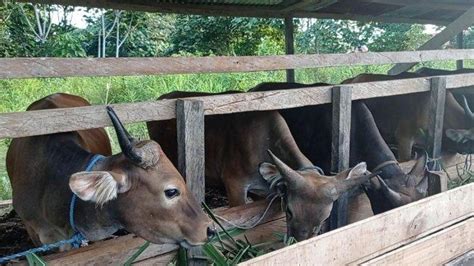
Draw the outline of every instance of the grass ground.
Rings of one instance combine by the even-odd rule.
[[[78,95],[83,97],[93,104],[103,104],[145,101],[158,98],[162,94],[177,90],[188,91],[221,92],[229,90],[237,90],[244,91],[262,82],[275,81],[284,81],[285,75],[284,71],[267,72],[216,74],[173,75],[159,76],[120,77],[90,78],[72,78],[0,80],[0,112],[14,112],[23,111],[33,102],[52,93],[63,92]],[[296,81],[304,83],[322,82],[337,83],[361,73],[386,73],[391,65],[381,65],[379,66],[365,66],[343,67],[297,70],[296,75]],[[0,140],[0,199],[6,199],[11,198],[11,191],[5,167],[5,155],[10,139]],[[133,135],[142,138],[147,138],[146,126],[142,123],[127,126]],[[447,69],[455,69],[455,62],[446,62],[430,63],[425,65]],[[474,61],[466,62],[466,67],[474,68]],[[113,139],[114,150],[117,151],[117,145]]]

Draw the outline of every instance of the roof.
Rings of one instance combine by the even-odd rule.
[[[171,13],[213,15],[267,17],[296,17],[319,18],[350,19],[364,21],[399,22],[429,24],[447,24],[453,21],[467,10],[474,7],[474,0],[22,0],[29,2],[57,4],[119,9]]]

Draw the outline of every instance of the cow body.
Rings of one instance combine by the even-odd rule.
[[[276,111],[266,111],[205,116],[205,168],[207,185],[224,185],[231,206],[246,204],[249,195],[266,196],[275,189],[284,196],[288,235],[293,236],[298,240],[306,239],[318,231],[324,220],[329,216],[333,203],[343,192],[368,180],[369,176],[365,175],[366,167],[363,163],[334,177],[321,174],[311,162],[299,149],[283,117]],[[176,120],[148,122],[148,128],[151,138],[164,144],[163,148],[166,153],[171,155],[172,160],[177,163],[177,147]],[[176,92],[160,97],[165,99],[180,98],[211,95],[206,93],[197,93]],[[274,164],[266,163],[272,160]]]
[[[74,216],[77,230],[89,240],[94,241],[107,237],[122,227],[154,243],[179,243],[192,245],[205,240],[207,225],[209,221],[192,197],[188,198],[186,188],[182,178],[163,153],[157,143],[149,141],[132,143],[129,150],[138,155],[141,162],[140,166],[129,158],[127,153],[112,155],[108,137],[104,129],[87,130],[13,139],[7,154],[7,168],[12,186],[14,208],[25,223],[28,232],[35,244],[50,243],[69,238],[74,231],[69,222],[70,203],[73,192],[79,197],[74,210]],[[45,109],[87,106],[90,104],[80,97],[66,94],[55,94],[44,98],[30,105],[28,111]],[[180,200],[186,201],[187,208],[177,210],[168,208],[179,203],[177,198],[170,204],[162,195],[163,186],[172,187],[181,193]],[[183,220],[195,219],[188,229],[179,224],[171,228],[163,218],[153,218],[158,210],[160,216],[178,217],[181,213]],[[105,156],[88,172],[82,172],[96,153]],[[128,135],[124,128],[116,127],[118,135]],[[162,207],[162,203],[168,203],[168,207]]]

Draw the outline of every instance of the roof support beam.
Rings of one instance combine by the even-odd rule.
[[[424,44],[416,50],[426,50],[437,49],[450,40],[454,38],[457,34],[470,26],[474,24],[474,7],[469,9],[457,19],[448,25],[447,25],[445,29],[429,40]],[[404,72],[410,69],[418,63],[402,63],[395,66],[387,72],[391,75],[396,75],[400,73]]]
[[[284,19],[285,31],[285,46],[286,54],[289,55],[294,54],[294,27],[293,18],[289,17],[288,17]],[[286,72],[286,78],[287,82],[295,82],[295,70],[293,69],[287,69]]]
[[[337,0],[302,0],[281,10],[285,12],[296,10],[304,10],[309,7],[311,7],[312,12],[313,11],[321,9],[331,5],[339,1]]]
[[[464,49],[464,38],[463,31],[461,31],[457,36],[457,48],[460,49]],[[463,60],[461,59],[456,61],[457,68],[458,70],[463,69]]]
[[[376,3],[393,5],[408,6],[422,6],[431,8],[436,9],[456,10],[463,11],[468,9],[473,5],[468,3],[454,3],[450,0],[444,1],[446,0],[420,0],[416,1],[408,0],[363,0],[360,2],[372,3]]]

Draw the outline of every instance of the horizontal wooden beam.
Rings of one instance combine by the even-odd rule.
[[[344,265],[353,263],[362,258],[369,257],[373,254],[380,254],[394,250],[407,243],[426,236],[450,225],[472,217],[474,213],[474,207],[472,203],[474,199],[474,184],[469,184],[449,191],[426,198],[358,222],[325,234],[264,255],[243,263],[239,265]]]
[[[474,247],[474,217],[449,227],[438,232],[383,255],[360,264],[361,265],[409,265],[415,263],[419,265],[441,265],[473,249]]]
[[[290,10],[282,11],[280,6],[264,6],[220,5],[219,4],[207,5],[175,3],[159,3],[155,1],[141,2],[109,1],[111,0],[96,1],[47,0],[46,0],[19,0],[22,2],[30,2],[46,4],[76,5],[97,8],[118,9],[138,11],[197,15],[218,16],[256,17],[269,18],[284,18],[290,16],[294,17],[307,18],[349,19],[359,21],[371,22],[400,23],[411,23],[444,25],[450,21],[443,21],[436,18],[430,19],[412,19],[400,17],[390,18],[381,18],[370,15],[360,15],[349,12],[343,13],[326,13],[314,11],[300,11]]]
[[[137,251],[146,241],[131,234],[110,240],[96,242],[89,246],[61,253],[54,254],[44,257],[49,265],[121,265]],[[243,206],[215,211],[218,215],[222,216],[236,224],[241,224],[258,220],[263,211],[267,205],[268,201],[260,201]],[[163,245],[151,244],[135,261],[142,261],[154,257],[169,253],[177,249],[179,246],[167,244]],[[280,220],[285,215],[280,212],[280,208],[279,204],[274,204],[261,223],[262,224],[274,221]],[[245,234],[250,234],[248,238],[255,239],[261,238],[261,234],[252,235],[248,230]],[[232,226],[223,222],[224,227],[231,228]]]
[[[265,71],[276,70],[312,68],[351,65],[364,65],[423,62],[437,60],[443,60],[474,59],[474,49],[464,49],[454,50],[411,51],[407,52],[380,52],[340,54],[285,55],[275,56],[229,56],[207,57],[172,57],[150,58],[0,58],[0,79],[17,78],[64,77],[111,76],[124,76],[174,74],[211,73]]]
[[[111,126],[110,120],[106,113],[104,105],[86,107],[66,108],[0,114],[0,138],[13,138],[72,131]],[[323,86],[298,89],[218,95],[202,97],[189,98],[203,101],[205,115],[211,115],[252,111],[261,111],[293,108],[314,105],[326,104],[331,102],[331,86]],[[430,83],[428,78],[416,78],[412,79],[384,81],[352,84],[353,90],[352,100],[356,100],[406,94],[418,92],[426,92],[430,90]],[[150,102],[118,104],[113,105],[118,115],[124,123],[132,123],[156,120],[166,120],[176,118],[175,110],[176,100],[161,100]],[[468,86],[474,86],[474,74],[446,75],[447,89]]]
[[[442,0],[420,0],[416,1],[408,0],[361,0],[361,2],[370,3],[375,3],[392,5],[407,6],[420,7],[422,6],[430,8],[437,9],[452,10],[465,11],[473,6],[472,2],[470,4],[466,0],[464,4],[458,1],[446,0],[448,1]]]

